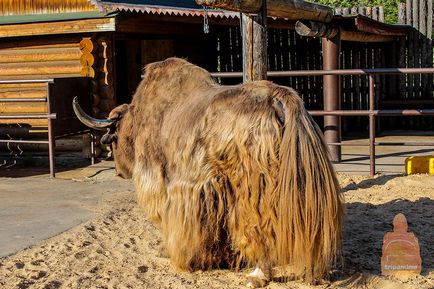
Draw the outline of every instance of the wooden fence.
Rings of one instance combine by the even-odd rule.
[[[357,14],[366,16],[378,21],[383,22],[384,22],[384,7],[382,6],[378,6],[374,7],[362,7],[342,8],[336,8],[334,13],[339,14],[344,16],[351,15],[357,15]]]

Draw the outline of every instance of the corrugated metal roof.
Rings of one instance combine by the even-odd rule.
[[[116,14],[107,13],[103,13],[95,11],[96,12],[85,12],[63,13],[36,14],[27,15],[23,15],[3,16],[0,17],[0,25],[9,24],[20,24],[29,23],[48,22],[63,21],[72,20],[93,19],[100,18],[115,17]]]
[[[150,14],[163,15],[188,16],[204,16],[204,8],[196,4],[194,0],[91,0],[89,1],[104,11],[120,11],[137,12]],[[215,9],[208,9],[207,13],[210,17],[231,18],[239,18],[239,13]]]

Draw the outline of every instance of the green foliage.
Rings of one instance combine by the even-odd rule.
[[[392,23],[390,24],[398,23],[398,3],[402,2],[399,0],[310,0],[313,2],[330,6],[336,8],[362,7],[384,6],[385,20],[386,23]]]

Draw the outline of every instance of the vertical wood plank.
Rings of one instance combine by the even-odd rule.
[[[427,52],[427,67],[433,67],[433,44],[432,40],[433,32],[433,0],[427,0],[427,43],[428,41],[427,49],[426,54]],[[427,97],[434,97],[433,92],[433,83],[434,77],[432,74],[428,75],[428,93]]]
[[[378,19],[378,21],[382,22],[386,21],[384,19],[384,6],[379,6]]]
[[[419,0],[419,32],[420,62],[420,67],[425,67],[427,62],[427,56],[428,56],[426,52],[427,48],[427,11],[427,0]],[[426,93],[427,83],[427,75],[424,74],[420,76],[420,81],[421,85],[419,89],[420,93],[419,97],[425,97]],[[432,57],[431,60],[432,62]]]
[[[419,0],[412,0],[412,17],[413,21],[412,25],[417,31],[419,28]]]
[[[406,62],[408,50],[407,49],[407,37],[401,37],[399,40],[399,46],[400,56],[398,66],[402,68],[407,67]],[[406,90],[407,75],[400,75],[399,78],[399,93],[398,97],[402,99],[407,97]],[[399,3],[398,8],[398,20],[399,24],[406,24],[406,4],[404,3]]]
[[[267,60],[268,56],[267,51],[267,27],[266,23],[267,19],[266,15],[266,1],[264,1],[261,13],[255,16],[242,15],[243,24],[243,82],[257,80],[266,79],[268,65],[267,64]]]
[[[407,49],[408,53],[407,62],[407,67],[411,68],[415,67],[414,64],[414,40],[413,42],[414,34],[414,30],[412,29],[409,33],[407,37]],[[406,0],[406,24],[413,26],[413,15],[412,6],[413,0]],[[410,74],[408,75],[407,76],[407,97],[409,98],[413,98],[414,77],[415,76]]]
[[[378,7],[373,7],[372,10],[372,19],[377,20],[378,20]]]
[[[372,18],[372,7],[367,7],[366,10],[366,16],[370,18]]]
[[[357,15],[358,12],[357,7],[352,7],[351,10],[351,15]]]

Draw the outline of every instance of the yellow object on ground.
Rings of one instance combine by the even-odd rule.
[[[408,174],[425,173],[430,174],[434,174],[434,156],[417,156],[413,157],[410,157],[406,158],[405,163],[405,172]]]

